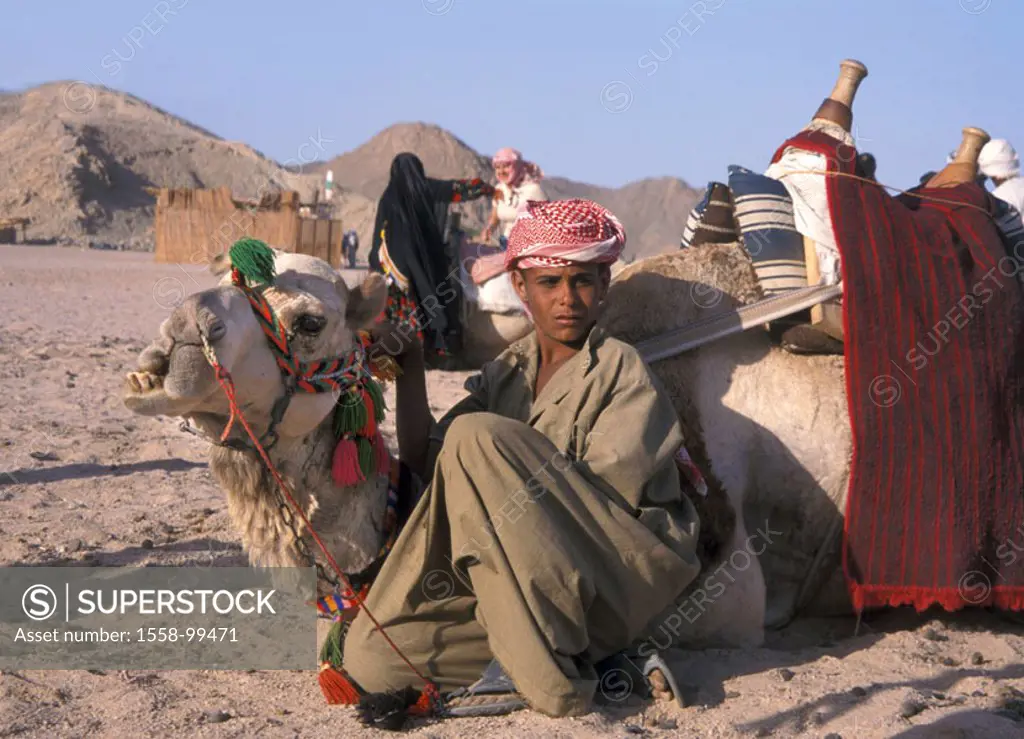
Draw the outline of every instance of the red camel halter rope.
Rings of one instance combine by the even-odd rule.
[[[424,682],[425,688],[407,707],[408,715],[432,715],[441,711],[441,697],[436,685],[422,674],[400,651],[363,603],[368,585],[357,590],[326,548],[266,452],[277,441],[276,429],[295,390],[311,393],[330,392],[339,394],[332,427],[339,440],[332,461],[332,477],[338,485],[353,485],[374,474],[389,474],[394,467],[378,428],[386,409],[378,379],[393,380],[398,370],[390,358],[368,359],[369,336],[360,333],[356,347],[344,357],[307,363],[299,362],[291,351],[284,328],[257,285],[272,286],[275,275],[273,251],[261,241],[243,238],[230,249],[232,283],[245,293],[280,367],[285,383],[285,392],[272,409],[270,426],[262,439],[256,435],[239,408],[232,378],[219,361],[205,334],[201,335],[205,355],[227,397],[231,415],[218,443],[225,444],[236,421],[240,423],[280,490],[279,502],[282,515],[292,532],[301,554],[320,576],[338,588],[338,595],[321,599],[317,605],[321,612],[333,613],[339,605],[361,609],[403,661]],[[341,643],[348,621],[338,615],[322,650],[319,683],[328,703],[358,704],[361,695],[341,671]],[[396,499],[389,493],[384,540],[377,561],[387,554],[397,537]],[[331,577],[315,559],[294,527],[295,511],[337,577]]]

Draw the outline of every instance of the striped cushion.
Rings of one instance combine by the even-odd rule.
[[[712,181],[708,183],[703,196],[690,213],[681,238],[681,249],[693,247],[708,243],[732,243],[738,240],[731,194],[726,184]]]
[[[796,229],[792,201],[782,182],[732,164],[729,168],[729,183],[734,199],[736,216],[746,249],[750,255],[763,290],[768,295],[808,286],[803,237]]]
[[[711,194],[712,183],[708,183],[707,187],[702,198],[698,202],[691,211],[686,222],[681,239],[681,249],[688,248],[699,225],[702,220],[708,204]]]

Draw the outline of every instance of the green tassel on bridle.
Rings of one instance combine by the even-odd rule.
[[[359,437],[356,442],[358,450],[358,458],[359,466],[365,478],[369,479],[375,474],[376,461],[373,446],[370,440],[364,437]]]
[[[348,627],[349,623],[339,619],[333,623],[323,644],[320,651],[319,658],[320,663],[327,662],[336,667],[341,666],[344,646],[344,640]]]
[[[236,241],[229,251],[229,257],[236,281],[239,276],[244,279],[244,284],[250,285],[263,284],[272,284],[275,277],[274,254],[272,249],[262,241],[247,237]]]
[[[355,389],[349,389],[343,397],[339,399],[334,416],[334,428],[335,436],[340,438],[346,434],[357,434],[367,423],[367,409],[361,397]]]
[[[365,389],[372,400],[375,412],[375,419],[378,424],[384,421],[386,413],[386,406],[382,388],[379,383],[370,378],[365,384]]]

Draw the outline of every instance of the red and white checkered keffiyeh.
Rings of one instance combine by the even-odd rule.
[[[573,263],[613,263],[618,259],[626,242],[626,234],[621,222],[609,211],[595,202],[584,199],[528,201],[517,218],[508,238],[508,245],[505,254],[505,268],[565,267]]]

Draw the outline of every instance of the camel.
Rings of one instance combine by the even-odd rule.
[[[201,333],[207,336],[220,362],[232,378],[240,407],[253,430],[262,436],[269,427],[274,403],[284,392],[282,374],[268,342],[245,295],[225,273],[218,287],[191,295],[161,324],[159,337],[139,355],[138,369],[126,376],[123,401],[132,412],[146,416],[164,416],[188,418],[204,435],[218,439],[227,425],[230,414],[226,396],[203,352]],[[336,443],[331,420],[338,399],[333,393],[295,393],[276,428],[277,440],[267,452],[273,464],[295,494],[296,500],[341,568],[348,573],[359,573],[373,563],[380,549],[387,499],[387,475],[372,475],[355,485],[343,487],[333,482],[331,464]],[[342,356],[354,348],[357,330],[371,326],[385,305],[387,287],[381,275],[369,274],[358,289],[349,290],[340,273],[318,258],[278,250],[274,252],[275,282],[264,294],[287,333],[289,344],[297,359],[306,362]],[[209,456],[211,472],[227,496],[229,515],[253,566],[268,567],[306,566],[293,535],[280,515],[275,484],[256,451],[213,444]],[[299,519],[294,525],[312,552],[315,545]]]
[[[484,271],[484,279],[472,268],[477,260],[496,259],[500,262],[500,254],[495,247],[470,241],[459,227],[461,220],[456,220],[452,235],[452,242],[459,257],[458,274],[462,295],[461,318],[463,325],[463,348],[458,359],[461,365],[468,368],[478,368],[493,359],[510,345],[532,331],[532,322],[512,288],[507,273],[490,268]]]
[[[718,560],[707,565],[695,585],[662,622],[673,633],[652,637],[690,646],[755,646],[763,642],[764,629],[784,626],[797,615],[848,615],[854,613],[840,565],[841,534],[853,450],[843,356],[794,354],[775,344],[767,330],[754,328],[704,345],[683,354],[652,363],[651,368],[670,392],[694,460],[722,487],[738,515],[729,541],[721,542]],[[632,344],[710,316],[729,312],[765,297],[749,252],[740,241],[729,243],[708,243],[631,264],[613,280],[601,322],[611,334]],[[988,136],[983,130],[966,127],[957,157],[933,179],[934,186],[969,182],[976,175],[977,153]]]
[[[512,310],[500,311],[488,310],[486,305],[467,297],[463,309],[463,328],[464,334],[463,349],[459,356],[460,363],[466,368],[477,368],[496,357],[513,343],[528,334],[533,328],[532,322],[527,314],[521,310]],[[493,278],[490,282],[497,282],[501,277]]]
[[[668,388],[681,421],[690,454],[725,493],[736,515],[734,530],[719,541],[719,553],[658,627],[663,633],[650,636],[657,643],[666,638],[678,645],[713,647],[757,646],[764,642],[764,629],[781,627],[798,615],[850,615],[854,612],[840,564],[842,528],[853,449],[843,356],[792,353],[774,342],[769,332],[758,326],[652,364],[651,369]],[[708,243],[645,260],[624,269],[613,282],[601,321],[609,333],[632,344],[765,298],[751,254],[738,235],[733,243]],[[846,60],[832,95],[823,102],[806,130],[823,130],[842,140],[853,122],[850,108],[857,86],[868,72],[862,63]],[[934,188],[971,182],[976,175],[978,154],[989,134],[967,126],[955,158],[928,183]],[[827,315],[809,330],[829,331]],[[807,272],[813,273],[814,245],[811,241]],[[701,523],[725,531],[714,519]]]

